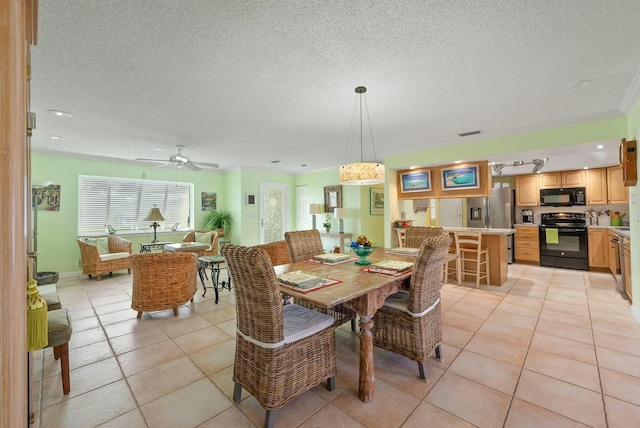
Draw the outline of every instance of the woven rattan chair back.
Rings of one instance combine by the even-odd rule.
[[[441,233],[441,234],[425,239],[422,244],[414,265],[410,283],[410,304],[408,309],[414,313],[420,313],[435,303],[440,296],[440,289],[444,259],[452,240],[448,233]]]
[[[285,232],[285,239],[288,244],[292,262],[301,262],[312,258],[316,255],[324,253],[321,237],[319,232],[316,228],[311,230],[295,231]]]
[[[196,278],[197,274],[197,254],[192,252],[178,252],[174,253],[142,253],[129,256],[133,275],[132,288],[132,302],[131,307],[138,312],[138,319],[145,312],[173,309],[175,316],[178,312],[177,307],[192,300],[197,288]]]
[[[405,242],[404,246],[410,248],[420,248],[424,240],[431,237],[437,236],[443,233],[443,229],[440,227],[431,227],[415,226],[411,226],[406,228],[405,238]]]
[[[284,240],[279,240],[281,241],[277,241],[265,244],[257,245],[254,247],[262,249],[267,252],[271,261],[274,266],[291,263],[291,256],[290,256],[288,243]]]
[[[259,248],[238,246],[230,243],[222,247],[222,255],[225,259],[234,284],[237,315],[237,327],[239,331],[252,338],[265,343],[274,343],[282,341],[284,337],[283,328],[283,320],[282,297],[273,266],[267,252]]]

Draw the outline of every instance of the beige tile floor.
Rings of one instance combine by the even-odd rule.
[[[444,361],[429,360],[427,382],[419,380],[416,363],[382,350],[375,349],[376,394],[374,403],[366,404],[357,399],[358,341],[346,324],[337,330],[337,389],[330,393],[320,385],[275,412],[276,427],[543,427],[627,427],[640,425],[640,328],[631,315],[629,305],[616,290],[609,274],[515,265],[509,265],[509,280],[503,287],[483,286],[479,289],[448,284],[442,288]],[[99,282],[82,277],[61,279],[57,286],[62,304],[72,312],[74,331],[70,344],[71,394],[62,395],[59,365],[49,348],[35,353],[34,376],[36,427],[245,427],[262,426],[264,411],[246,392],[238,405],[231,402],[235,320],[234,293],[224,290],[217,306],[210,290],[204,299],[199,290],[194,303],[180,307],[178,318],[170,310],[146,314],[139,321],[130,306],[131,275],[116,274]]]

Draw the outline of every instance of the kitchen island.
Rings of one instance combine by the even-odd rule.
[[[452,239],[454,239],[453,232],[458,231],[479,231],[482,235],[482,246],[488,248],[489,252],[489,259],[490,284],[499,286],[504,284],[507,280],[508,268],[508,250],[507,237],[515,233],[515,229],[489,228],[448,227],[443,227],[444,230],[451,233]]]

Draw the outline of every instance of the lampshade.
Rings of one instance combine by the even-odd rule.
[[[366,91],[366,87],[360,86],[354,89],[359,97],[360,133],[360,162],[348,163],[340,167],[339,172],[340,183],[347,185],[371,185],[384,183],[385,179],[385,169],[383,164],[375,161],[375,149],[371,127],[370,119],[368,115],[368,107],[367,110],[367,116],[369,123],[369,128],[371,135],[371,141],[373,148],[374,162],[364,162],[363,157],[363,134],[362,127],[363,123],[362,116],[362,101],[363,95]],[[351,140],[348,145],[348,150],[352,148]],[[355,120],[352,120],[352,124],[355,124]],[[354,132],[350,132],[350,135],[354,135]],[[354,111],[354,119],[355,117],[355,109]]]
[[[334,218],[341,219],[347,218],[347,209],[345,208],[334,208]]]
[[[385,179],[385,170],[384,165],[377,163],[353,163],[340,166],[339,175],[341,184],[350,185],[371,185],[384,183]]]
[[[320,214],[323,212],[322,209],[322,204],[312,203],[310,204],[309,205],[309,213],[312,214]]]
[[[152,222],[161,221],[165,221],[165,220],[161,213],[159,208],[155,207],[153,209],[152,207],[148,214],[144,219],[143,221],[154,221]]]

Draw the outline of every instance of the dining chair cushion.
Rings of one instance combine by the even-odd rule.
[[[311,310],[295,304],[288,304],[283,307],[283,328],[284,338],[281,342],[271,343],[262,342],[244,334],[240,331],[237,332],[246,340],[263,348],[272,349],[280,347],[300,340],[313,335],[333,325],[334,323],[334,318],[323,313]]]
[[[48,311],[48,342],[47,347],[56,347],[69,341],[72,333],[71,320],[67,309],[59,309],[59,310]]]
[[[130,256],[131,255],[127,252],[116,252],[118,253],[113,253],[103,254],[99,255],[100,260],[103,262],[119,259],[126,258]]]
[[[106,237],[101,237],[97,238],[84,238],[84,241],[88,244],[96,246],[98,250],[98,254],[101,255],[109,254],[109,249],[108,238]]]
[[[385,307],[395,309],[406,313],[414,318],[417,318],[425,315],[434,309],[440,301],[440,297],[430,306],[420,313],[415,314],[409,311],[408,307],[410,303],[410,293],[407,291],[399,291],[386,298],[384,305]]]
[[[196,230],[195,235],[195,242],[202,243],[209,245],[211,245],[212,237],[214,231],[204,232],[197,232]]]
[[[57,292],[53,291],[55,292],[45,293],[40,295],[44,298],[47,305],[47,310],[50,311],[59,309],[63,309],[62,308]]]

